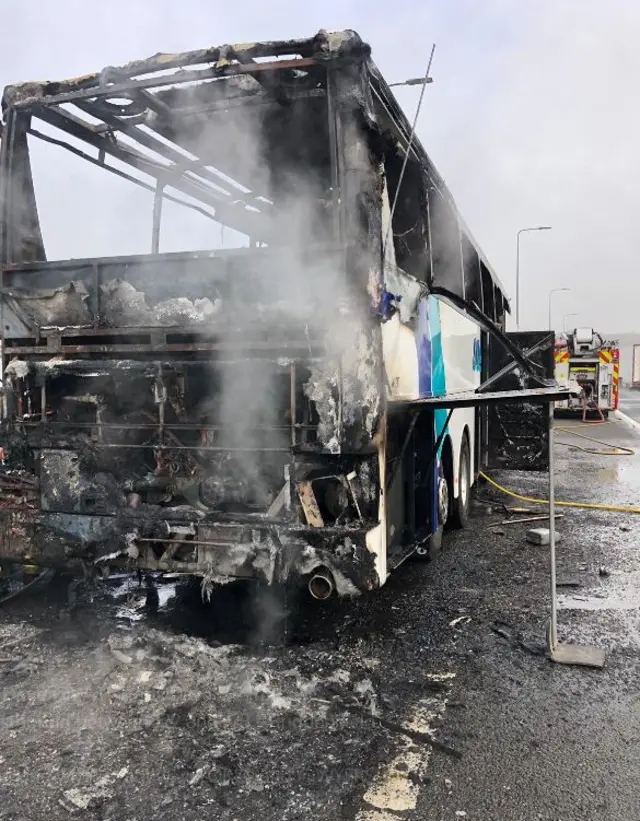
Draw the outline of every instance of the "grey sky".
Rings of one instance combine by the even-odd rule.
[[[521,262],[523,327],[546,327],[549,288],[571,286],[572,294],[556,294],[554,316],[557,328],[564,313],[579,312],[575,320],[609,332],[640,332],[640,283],[635,264],[635,221],[640,213],[640,122],[636,90],[640,69],[640,2],[628,0],[397,0],[392,4],[330,0],[317,4],[248,0],[240,4],[192,0],[114,0],[106,5],[60,0],[54,3],[0,1],[5,36],[0,59],[0,82],[72,76],[152,54],[236,41],[310,35],[319,29],[355,28],[372,45],[374,58],[389,80],[400,80],[423,73],[432,40],[437,42],[433,85],[428,88],[419,125],[419,135],[450,187],[466,221],[513,297],[516,230],[527,226],[550,223],[554,231],[523,236]],[[411,117],[418,98],[418,88],[398,89],[398,97]],[[58,168],[58,184],[69,184],[62,171]],[[82,187],[83,181],[73,177],[73,187]]]

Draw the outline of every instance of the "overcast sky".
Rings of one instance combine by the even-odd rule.
[[[640,282],[636,260],[636,220],[640,214],[640,119],[638,95],[640,72],[640,2],[633,0],[400,0],[388,3],[365,0],[324,0],[320,3],[245,0],[241,3],[190,0],[111,0],[107,3],[59,0],[54,3],[0,0],[4,36],[0,56],[0,83],[69,77],[164,51],[177,51],[231,42],[308,36],[320,29],[354,28],[372,45],[373,55],[389,82],[422,74],[433,40],[437,43],[436,55],[417,133],[450,187],[467,224],[510,293],[514,295],[517,229],[547,223],[553,230],[521,237],[521,324],[525,327],[546,327],[549,289],[564,286],[573,290],[554,296],[554,325],[559,329],[563,314],[577,312],[567,323],[592,325],[604,332],[640,332]],[[420,89],[398,88],[400,102],[412,119]]]

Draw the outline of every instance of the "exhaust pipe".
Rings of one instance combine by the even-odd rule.
[[[308,589],[310,594],[314,599],[321,600],[326,600],[331,596],[335,588],[334,580],[330,571],[325,568],[319,568],[311,577],[308,583]]]

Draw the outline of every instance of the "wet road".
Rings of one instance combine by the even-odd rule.
[[[598,644],[608,652],[604,671],[554,666],[541,655],[549,599],[547,550],[524,541],[526,525],[505,524],[507,496],[493,497],[483,487],[484,504],[467,532],[452,534],[435,564],[406,563],[380,592],[355,601],[299,602],[291,621],[293,641],[284,649],[238,645],[250,637],[244,616],[251,603],[231,585],[219,591],[208,609],[182,598],[153,619],[142,617],[133,590],[111,606],[102,594],[84,602],[80,619],[69,620],[54,586],[39,598],[18,602],[0,612],[0,819],[183,819],[204,814],[226,821],[280,821],[313,818],[317,821],[419,821],[430,819],[501,821],[616,821],[640,817],[640,713],[637,683],[640,652],[640,557],[637,550],[640,517],[597,510],[562,509],[558,550],[560,640]],[[558,430],[558,498],[629,507],[640,502],[640,456],[610,457],[576,450],[568,444],[590,445],[564,428],[640,449],[640,434],[620,422],[588,427],[571,421]],[[502,473],[496,478],[528,496],[544,497],[547,476]]]
[[[475,556],[467,555],[466,572],[475,564],[481,564],[482,588],[494,581],[494,593],[480,613],[473,607],[473,620],[462,644],[468,654],[456,682],[456,691],[467,706],[463,713],[448,712],[447,736],[461,738],[465,758],[453,766],[438,756],[431,771],[435,790],[424,800],[425,818],[445,808],[464,811],[469,819],[615,819],[640,817],[640,800],[634,784],[640,773],[640,718],[636,683],[640,646],[640,561],[637,550],[640,519],[629,514],[565,509],[557,527],[562,537],[558,547],[558,581],[560,585],[559,641],[598,645],[608,652],[604,671],[554,666],[529,654],[516,637],[541,640],[548,603],[545,549],[527,545],[521,533],[478,542]],[[600,457],[560,445],[557,498],[636,507],[640,501],[640,456]],[[640,435],[615,421],[586,431],[597,438],[633,448],[640,447]],[[487,626],[491,618],[507,621],[513,641],[489,635]],[[510,483],[543,494],[540,480],[530,476]],[[556,440],[588,445],[560,429]],[[575,423],[564,426],[585,433],[585,427]],[[452,811],[439,817],[456,817]]]
[[[619,404],[619,408],[623,413],[640,423],[640,391],[622,387],[620,391]]]

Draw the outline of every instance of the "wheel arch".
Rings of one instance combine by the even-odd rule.
[[[462,443],[466,440],[469,449],[471,449],[471,435],[468,423],[465,423],[462,433],[461,446],[462,448]]]
[[[470,467],[472,474],[473,470],[473,455],[471,452],[471,435],[469,426],[466,422],[456,438],[448,432],[443,441],[442,454],[441,458],[444,472],[449,484],[453,498],[457,498],[459,493],[459,471],[460,459],[463,445],[466,441],[471,462]],[[454,439],[460,437],[456,447]]]
[[[443,440],[440,459],[445,477],[452,487],[457,471],[454,458],[454,450],[453,441],[450,433],[447,433]]]
[[[460,448],[466,440],[469,454],[469,478],[471,487],[475,484],[477,465],[475,450],[476,445],[475,436],[472,438],[471,430],[469,424],[465,423],[463,430]],[[460,454],[458,457],[458,463],[459,465]]]

